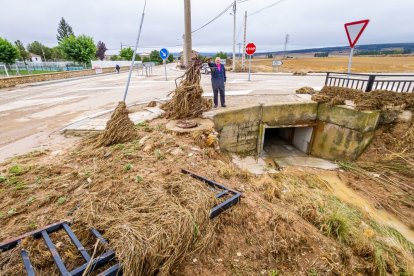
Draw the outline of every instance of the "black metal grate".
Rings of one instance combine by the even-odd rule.
[[[239,202],[241,197],[241,193],[228,188],[223,185],[218,183],[214,181],[198,175],[188,170],[182,169],[181,172],[190,176],[207,184],[215,190],[220,191],[214,196],[218,199],[228,197],[230,197],[213,207],[210,212],[210,217],[211,219],[217,216],[223,212]]]
[[[5,241],[0,244],[0,252],[4,252],[14,248],[21,243],[22,239],[30,236],[36,239],[43,238],[45,244],[49,250],[58,269],[63,276],[79,276],[83,274],[89,265],[90,269],[89,271],[92,272],[114,260],[115,260],[115,254],[112,250],[108,250],[103,254],[91,260],[91,257],[71,229],[68,221],[62,221],[22,235],[18,237]],[[79,251],[85,261],[84,264],[70,271],[65,266],[56,248],[49,235],[63,229]],[[35,276],[35,271],[30,261],[29,253],[26,249],[22,248],[20,252],[21,257],[28,276]],[[98,274],[104,276],[117,275],[121,275],[122,273],[119,263]],[[109,244],[98,231],[92,228],[91,233],[103,244]]]

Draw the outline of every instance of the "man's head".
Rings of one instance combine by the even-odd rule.
[[[217,64],[221,64],[221,58],[220,57],[216,57],[215,60],[216,65]]]

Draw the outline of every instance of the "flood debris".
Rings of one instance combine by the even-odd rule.
[[[379,110],[384,111],[395,110],[399,111],[408,110],[414,110],[414,93],[402,93],[384,90],[376,90],[369,92],[364,92],[358,89],[353,89],[341,87],[332,87],[324,86],[320,92],[312,96],[312,100],[322,103],[327,103],[332,106],[335,105],[344,105],[346,100],[353,101],[356,109],[359,110]]]
[[[162,105],[161,108],[165,110],[167,118],[171,119],[198,118],[202,113],[211,109],[212,107],[212,103],[211,99],[207,99],[202,96],[203,90],[200,84],[201,77],[200,68],[203,63],[199,60],[194,60],[192,66],[185,72],[180,83],[176,89],[169,94],[172,95],[172,99]]]
[[[107,123],[104,131],[97,139],[96,146],[109,146],[115,144],[127,142],[132,140],[136,137],[136,133],[133,122],[129,119],[128,115],[128,111],[125,102],[119,102],[119,103],[115,110],[110,119]]]
[[[306,86],[301,88],[300,88],[296,90],[296,94],[308,94],[312,95],[318,92],[314,89],[314,88]]]

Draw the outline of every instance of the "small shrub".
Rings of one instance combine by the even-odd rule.
[[[136,183],[141,183],[143,181],[143,177],[139,175],[137,175],[136,178]]]
[[[30,196],[27,201],[27,204],[30,205],[36,201],[36,197],[34,196]]]
[[[0,183],[6,182],[7,178],[5,176],[1,176],[0,174]]]
[[[21,190],[26,189],[26,184],[24,182],[20,181],[18,181],[15,185],[15,189],[17,190]]]
[[[123,150],[125,147],[125,145],[123,144],[117,144],[113,147],[115,147],[115,149],[119,150]]]
[[[66,202],[66,198],[64,197],[59,197],[57,201],[57,204],[60,205],[64,204]]]
[[[8,168],[9,175],[10,174],[11,174],[15,176],[17,176],[23,174],[24,170],[24,168],[20,165],[14,165]]]
[[[144,121],[140,122],[134,125],[137,127],[147,127],[148,126],[148,122],[147,121]]]
[[[124,167],[124,171],[130,171],[132,168],[133,167],[131,163],[127,163]]]
[[[14,208],[13,208],[9,209],[9,211],[7,213],[7,215],[11,216],[15,214],[16,214],[16,209]]]

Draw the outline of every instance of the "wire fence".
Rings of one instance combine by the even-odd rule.
[[[54,72],[74,71],[88,69],[92,68],[90,65],[70,62],[60,61],[54,62],[28,62],[26,63],[22,62],[18,62],[14,64],[8,65],[0,63],[0,78],[15,76],[19,76],[28,75],[49,73]]]

